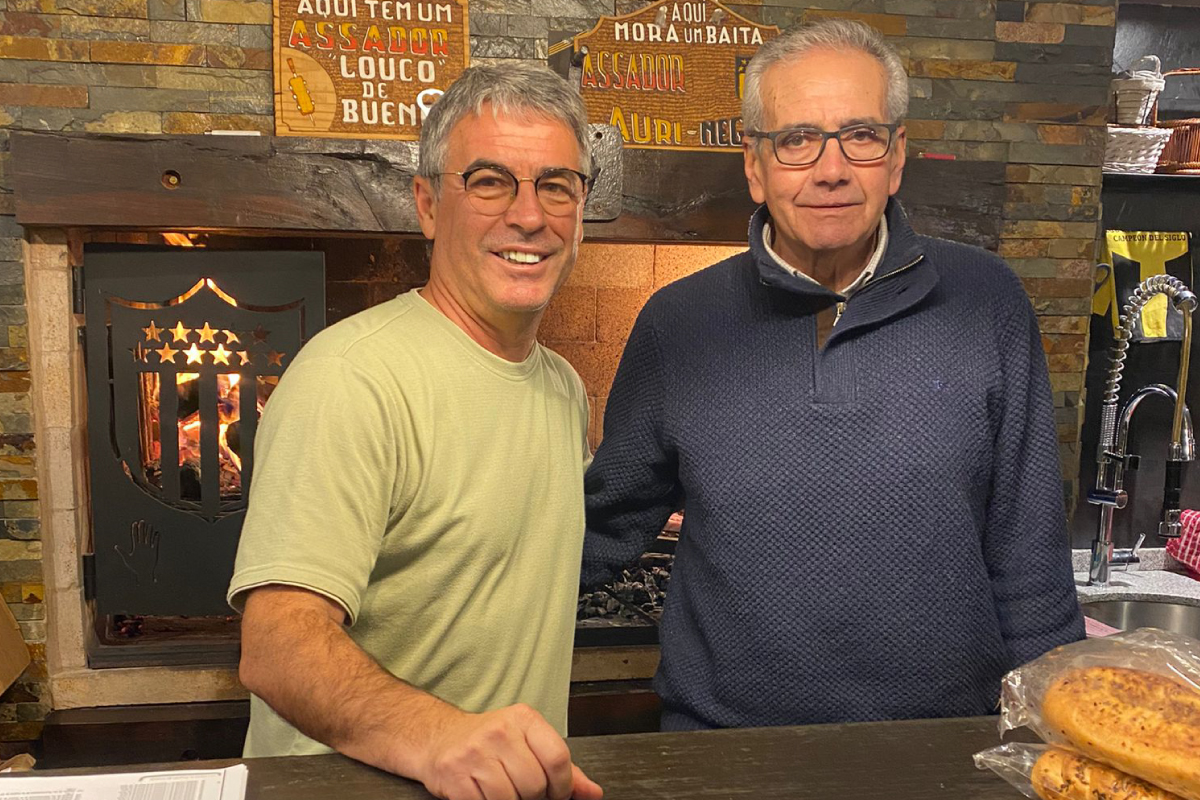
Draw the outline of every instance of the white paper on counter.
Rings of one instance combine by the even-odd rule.
[[[41,777],[35,773],[21,773],[0,778],[0,800],[244,800],[248,773],[246,765],[241,764],[223,769],[148,772],[96,775]]]

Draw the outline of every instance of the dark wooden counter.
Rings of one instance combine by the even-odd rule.
[[[1019,800],[1020,794],[992,772],[976,770],[970,756],[999,742],[996,717],[829,725],[786,728],[735,730],[674,734],[642,734],[569,739],[576,762],[605,788],[606,800],[863,800]],[[248,800],[427,800],[430,796],[417,784],[385,774],[339,755],[249,760]],[[166,768],[194,769],[200,766],[224,767],[237,761],[171,763]],[[63,770],[41,774],[66,774],[98,770]]]

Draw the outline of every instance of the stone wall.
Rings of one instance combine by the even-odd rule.
[[[751,19],[780,25],[829,14],[857,17],[877,26],[903,51],[914,79],[909,129],[911,155],[930,152],[1003,166],[1007,194],[995,247],[1022,276],[1038,310],[1054,385],[1067,494],[1071,499],[1078,462],[1079,419],[1109,73],[1116,0],[1085,3],[1000,0],[820,0],[814,3],[732,4],[733,10]],[[35,663],[0,699],[0,742],[35,739],[51,703],[46,672],[42,568],[30,402],[22,230],[14,223],[8,131],[18,129],[185,134],[226,128],[271,131],[270,3],[253,0],[0,0],[0,382],[0,591],[29,641]],[[593,402],[595,442],[608,386],[633,316],[653,288],[722,256],[725,250],[686,247],[593,245],[585,249],[576,274],[548,314],[542,336],[580,369]],[[470,10],[472,51],[475,62],[545,58],[550,31],[584,31],[601,15],[634,11],[646,4],[640,0],[473,0]],[[331,305],[347,310],[379,300],[381,288],[409,286],[414,276],[381,275],[331,273]]]
[[[233,0],[5,0],[0,16],[0,215],[13,214],[8,132],[13,129],[149,133],[196,133],[216,129],[272,130],[272,80],[270,72],[270,3]],[[30,404],[22,231],[11,216],[0,216],[0,509],[0,593],[16,617],[30,646],[33,662],[16,684],[0,697],[0,742],[18,743],[36,738],[51,704],[45,654],[46,629],[35,457]]]

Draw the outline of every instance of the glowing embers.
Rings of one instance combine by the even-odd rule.
[[[288,354],[271,347],[270,332],[261,324],[248,331],[224,329],[205,320],[198,324],[191,320],[155,318],[142,327],[142,339],[129,350],[138,366],[138,439],[146,483],[163,490],[162,435],[164,408],[175,415],[174,426],[178,440],[179,500],[200,501],[202,492],[204,416],[217,421],[218,478],[217,485],[221,501],[242,499],[241,406],[248,394],[241,381],[248,379],[259,414],[278,381],[277,375],[257,375],[281,367]],[[175,403],[163,405],[162,384],[175,383]],[[216,415],[202,414],[203,397],[216,404]],[[202,280],[195,288],[206,286],[217,292],[215,283]],[[216,391],[204,390],[205,381],[215,381]]]
[[[175,422],[181,499],[195,501],[201,500],[202,458],[201,381],[206,378],[198,373],[143,372],[139,377],[138,408],[140,449],[144,473],[149,483],[162,489],[162,389],[163,378],[173,375],[176,394]],[[215,377],[218,435],[219,494],[222,501],[240,499],[242,492],[243,441],[241,436],[242,404],[247,399],[241,373],[216,373]],[[259,415],[278,382],[278,376],[253,376],[252,380],[254,401]]]
[[[270,332],[260,324],[251,330],[232,330],[201,322],[156,318],[140,328],[144,338],[129,349],[139,366],[138,416],[140,453],[146,481],[153,487],[163,490],[162,429],[172,424],[162,420],[163,409],[175,416],[180,501],[201,501],[202,490],[204,418],[217,419],[218,433],[216,440],[219,500],[242,500],[242,405],[249,395],[241,382],[248,381],[259,415],[279,377],[256,373],[281,367],[288,354],[275,349],[270,342]],[[176,395],[174,403],[163,405],[161,393],[162,385],[174,382]],[[216,416],[201,413],[205,396],[216,405]],[[205,382],[215,382],[215,391],[205,388]]]
[[[243,307],[209,278],[201,278],[185,293],[164,304],[123,300],[118,308],[133,308],[146,313],[126,318],[134,325],[115,319],[113,341],[133,342],[123,350],[132,356],[138,423],[135,433],[142,472],[131,479],[175,507],[214,516],[229,511],[244,500],[242,469],[253,471],[250,453],[242,449],[243,437],[250,448],[259,414],[290,356],[299,348],[288,330],[272,331],[274,320],[261,318],[262,309]],[[127,360],[113,374],[126,373]],[[221,311],[213,314],[214,298]]]

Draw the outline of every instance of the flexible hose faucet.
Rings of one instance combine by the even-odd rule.
[[[1126,453],[1129,427],[1134,413],[1144,398],[1155,395],[1173,400],[1172,426],[1158,535],[1163,538],[1177,537],[1180,531],[1180,500],[1184,463],[1194,459],[1195,444],[1191,419],[1185,401],[1192,333],[1192,312],[1197,308],[1197,298],[1181,281],[1168,275],[1156,275],[1140,283],[1123,307],[1117,330],[1102,401],[1100,439],[1097,454],[1097,471],[1095,489],[1088,493],[1088,502],[1101,506],[1099,528],[1092,550],[1088,584],[1103,585],[1108,582],[1110,564],[1135,563],[1143,535],[1131,552],[1115,555],[1112,546],[1112,515],[1116,509],[1125,507],[1129,498],[1123,487],[1124,470],[1136,468],[1137,458]],[[1157,294],[1164,294],[1183,316],[1183,340],[1176,390],[1156,383],[1134,394],[1118,419],[1119,389],[1133,326],[1147,303]]]

